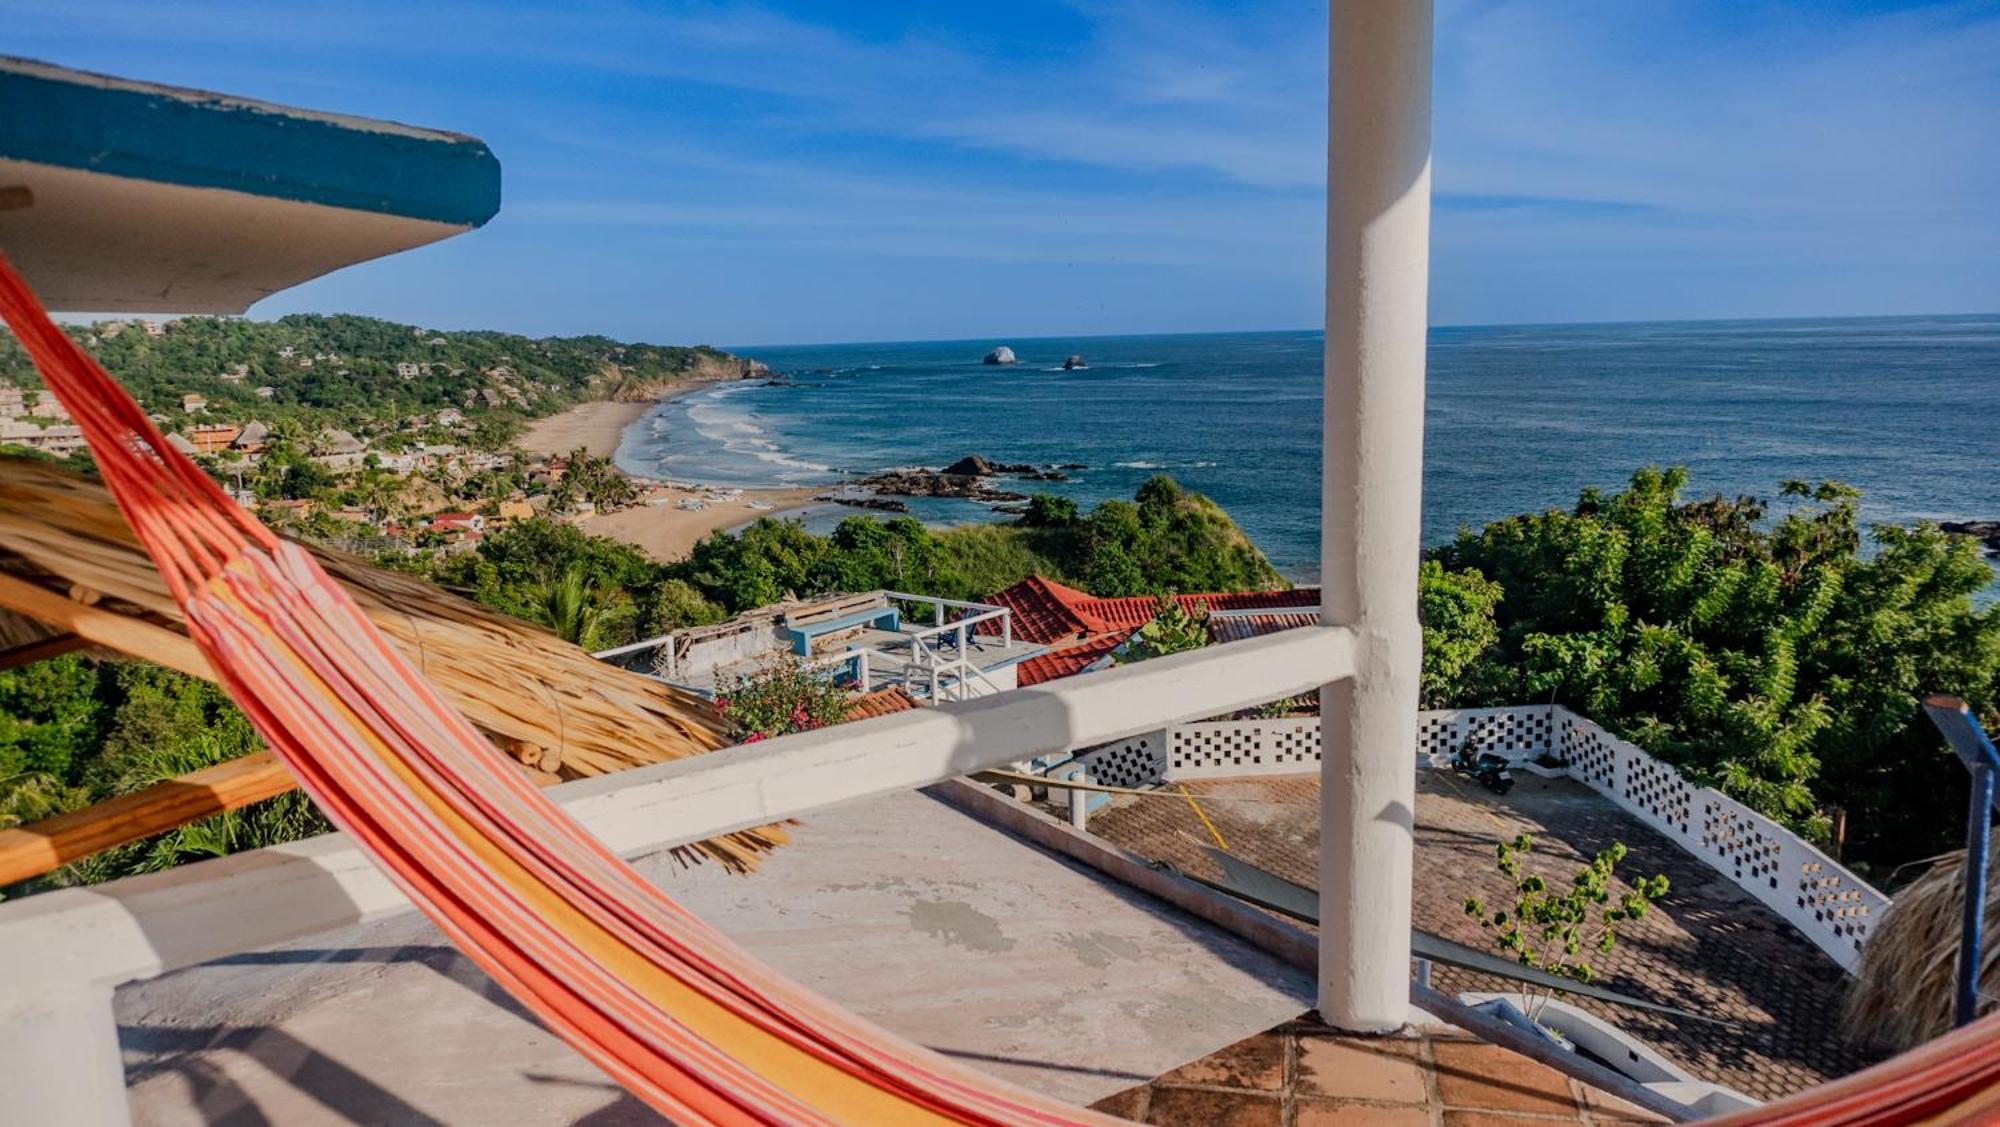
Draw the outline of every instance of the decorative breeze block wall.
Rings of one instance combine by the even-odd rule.
[[[1567,762],[1565,772],[1685,849],[1787,920],[1850,972],[1858,965],[1860,946],[1890,903],[1886,897],[1788,830],[1713,789],[1695,785],[1669,765],[1562,707],[1517,706],[1506,708],[1425,711],[1418,715],[1416,751],[1420,759],[1443,767],[1463,748],[1504,756],[1520,764],[1550,753]],[[1320,727],[1317,717],[1192,722],[1089,750],[1077,755],[1096,779],[1115,786],[1147,787],[1171,780],[1316,772],[1321,760]]]
[[[1166,777],[1168,733],[1163,730],[1146,733],[1079,753],[1075,761],[1082,763],[1092,778],[1105,785],[1125,787],[1144,787],[1156,785]]]
[[[1269,774],[1294,774],[1316,770],[1321,759],[1319,719],[1314,717],[1204,722],[1179,725],[1167,731],[1167,759],[1164,778],[1173,779]]]
[[[1557,709],[1556,745],[1569,763],[1568,773],[1675,842],[1792,924],[1850,973],[1858,966],[1861,945],[1890,904],[1889,898],[1790,831],[1714,789],[1694,785],[1672,767],[1566,709]]]

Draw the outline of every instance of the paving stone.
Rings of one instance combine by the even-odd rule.
[[[1440,1100],[1447,1107],[1554,1114],[1572,1114],[1578,1110],[1566,1075],[1495,1045],[1461,1042],[1440,1042],[1432,1045]]]
[[[1185,1088],[1156,1084],[1152,1092],[1146,1123],[1177,1127],[1283,1127],[1282,1104],[1276,1095],[1194,1088]]]
[[[1415,1056],[1415,1039],[1357,1039],[1304,1036],[1298,1039],[1298,1093],[1343,1099],[1419,1104],[1427,1100],[1423,1071]]]

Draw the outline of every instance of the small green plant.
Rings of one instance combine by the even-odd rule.
[[[1205,647],[1209,642],[1208,623],[1209,612],[1205,603],[1197,602],[1192,610],[1184,608],[1179,601],[1167,595],[1160,595],[1157,601],[1153,617],[1132,638],[1118,658],[1120,665]]]
[[[753,676],[740,678],[715,702],[746,743],[843,722],[847,718],[851,699],[848,692],[833,682],[825,669],[812,669],[796,657],[789,657],[782,662]]]
[[[1635,881],[1621,894],[1614,889],[1615,866],[1627,856],[1627,846],[1617,841],[1599,853],[1573,877],[1567,889],[1555,891],[1543,877],[1524,871],[1523,859],[1533,850],[1534,838],[1525,834],[1496,843],[1497,868],[1514,883],[1513,908],[1490,910],[1475,896],[1465,899],[1464,912],[1493,934],[1499,950],[1516,958],[1520,964],[1580,983],[1592,983],[1596,973],[1587,955],[1607,955],[1615,948],[1621,924],[1643,918],[1653,904],[1667,894],[1670,884],[1663,874]],[[1530,991],[1529,1017],[1536,1021],[1553,991]]]

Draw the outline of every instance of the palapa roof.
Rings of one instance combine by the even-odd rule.
[[[724,720],[702,699],[647,677],[607,665],[544,630],[405,575],[376,568],[354,557],[307,544],[324,568],[354,595],[365,615],[458,707],[505,751],[549,780],[589,776],[699,754],[731,743]],[[73,632],[90,641],[197,675],[211,676],[204,659],[185,636],[180,609],[103,486],[69,471],[31,459],[0,457],[0,642],[12,647]],[[703,845],[705,851],[735,864],[783,840],[783,832],[767,827]],[[89,622],[79,626],[72,612],[87,614]]]

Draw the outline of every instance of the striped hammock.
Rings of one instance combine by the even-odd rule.
[[[971,1072],[863,1021],[775,974],[643,879],[519,773],[401,657],[307,553],[275,536],[234,503],[189,459],[171,448],[137,403],[56,326],[5,257],[0,255],[0,313],[84,433],[108,487],[185,612],[188,629],[228,691],[331,821],[350,835],[453,942],[545,1024],[637,1097],[677,1123],[1060,1124],[1116,1122]],[[2000,1120],[2000,1014],[1866,1073],[1737,1118],[1732,1123],[1837,1124],[1968,1123]]]

